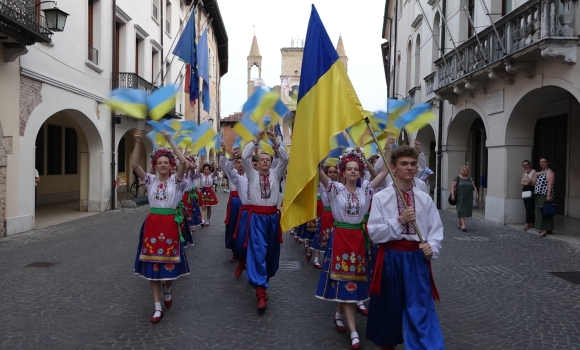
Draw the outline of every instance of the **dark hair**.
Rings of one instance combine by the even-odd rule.
[[[406,157],[410,157],[416,159],[418,159],[418,153],[416,149],[407,145],[401,145],[403,146],[399,146],[392,151],[391,156],[391,164],[396,165],[396,163],[399,158]]]
[[[258,157],[254,156],[252,156],[252,162],[258,162],[259,161]]]
[[[214,170],[212,166],[210,165],[212,164],[206,163],[202,166],[202,171],[205,170],[206,167],[209,168],[210,172],[213,172]]]
[[[549,163],[549,159],[546,157],[540,157],[539,161],[540,160],[541,162],[542,159],[547,160],[545,161]]]
[[[529,163],[527,164],[531,165],[531,162],[530,161],[526,159],[527,160],[523,160],[522,163]]]

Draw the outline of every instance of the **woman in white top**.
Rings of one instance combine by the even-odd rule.
[[[167,133],[163,134],[174,151],[159,147],[151,155],[151,166],[157,171],[157,175],[145,173],[139,164],[140,146],[142,138],[141,129],[134,132],[135,146],[132,154],[131,163],[134,171],[142,183],[147,187],[150,212],[142,227],[134,268],[135,272],[150,281],[151,289],[155,305],[155,310],[151,323],[158,323],[163,316],[160,300],[160,281],[164,281],[164,302],[166,307],[170,307],[172,303],[170,286],[173,280],[190,273],[186,257],[182,248],[183,239],[179,228],[183,219],[183,209],[178,205],[187,187],[188,182],[184,180],[185,165],[186,161],[183,155]],[[177,165],[176,173],[171,175],[172,168],[176,166],[176,156],[180,161]]]
[[[340,156],[337,166],[340,175],[344,177],[346,181],[345,185],[332,180],[320,169],[319,174],[320,181],[327,192],[333,217],[336,221],[328,242],[318,286],[315,296],[321,299],[338,302],[338,309],[334,319],[338,331],[342,333],[346,332],[343,321],[344,313],[351,333],[351,349],[358,349],[360,344],[354,318],[356,302],[368,300],[369,296],[367,247],[369,240],[363,229],[363,217],[368,212],[373,194],[387,175],[388,171],[384,162],[380,173],[371,181],[363,180],[361,186],[357,188],[357,180],[364,177],[366,166],[364,156],[354,151],[349,151]]]
[[[204,163],[205,156],[201,156],[200,160],[199,171],[201,172],[201,176],[200,180],[201,184],[201,193],[199,201],[202,212],[202,221],[201,226],[209,226],[211,217],[211,207],[218,204],[218,200],[216,195],[213,189],[213,185],[214,181],[217,177],[217,167],[212,166],[208,163]]]
[[[534,186],[532,180],[536,171],[532,168],[530,160],[525,160],[522,162],[522,166],[525,170],[522,176],[521,182],[522,188],[522,196],[526,212],[526,220],[524,225],[523,230],[527,230],[535,227],[535,202],[533,193],[534,191]]]

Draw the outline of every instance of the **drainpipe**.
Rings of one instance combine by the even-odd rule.
[[[164,2],[160,2],[160,23],[161,21],[160,28],[160,36],[161,54],[160,58],[161,58],[160,68],[161,78],[160,85],[162,86],[164,82],[164,69],[165,65],[164,58],[164,52],[163,48],[164,42],[164,25],[165,23],[164,18],[164,14],[163,9],[165,4]],[[152,79],[153,81],[153,76]]]
[[[397,32],[398,24],[397,20],[398,16],[398,1],[396,1],[395,4],[395,11],[394,18],[391,22],[392,25],[394,21],[394,29],[395,31],[394,38],[393,57],[393,78],[392,83],[393,81],[393,87],[390,91],[391,95],[391,98],[395,98],[395,88],[394,84],[396,83],[396,76],[397,54]]]
[[[111,210],[115,210],[116,202],[116,196],[115,198],[116,190],[116,166],[115,159],[116,149],[115,140],[116,118],[114,113],[112,110],[111,115],[111,183],[111,197],[110,204]],[[115,78],[117,73],[116,68],[115,62],[116,52],[116,0],[112,0],[112,56],[111,54],[112,61],[111,69],[112,73],[111,86],[112,91],[115,87]]]
[[[436,182],[437,192],[437,208],[441,210],[443,206],[442,189],[442,156],[443,152],[442,148],[443,136],[443,117],[444,101],[440,99],[439,104],[439,117],[438,124],[437,147],[437,163],[436,176],[437,184]],[[442,26],[440,35],[441,39],[441,50],[443,56],[445,53],[445,34],[446,34],[444,26]],[[446,16],[446,0],[442,0],[442,12],[441,16]]]

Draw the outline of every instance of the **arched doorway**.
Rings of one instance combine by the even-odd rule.
[[[142,197],[146,195],[146,191],[144,186],[138,186],[138,180],[132,170],[131,161],[131,157],[135,144],[135,140],[133,136],[135,129],[130,129],[124,133],[117,143],[117,157],[116,161],[117,167],[117,202],[137,197]],[[149,155],[153,148],[151,142],[145,141],[141,141],[139,165],[146,171],[149,171]]]
[[[573,160],[579,156],[580,143],[575,136],[580,129],[580,125],[576,116],[580,115],[580,104],[576,98],[564,88],[553,86],[545,86],[533,90],[525,94],[517,103],[511,113],[506,127],[506,158],[507,178],[510,183],[518,182],[522,174],[521,164],[523,160],[530,160],[535,170],[540,170],[539,159],[545,156],[549,161],[549,167],[556,173],[555,190],[555,204],[557,204],[559,214],[575,217],[580,217],[580,200],[575,199],[580,196],[580,189],[574,180],[580,177],[580,173],[575,168]],[[523,205],[518,205],[508,216],[506,222],[511,223],[521,223],[524,217]],[[514,199],[520,202],[520,187],[506,185],[506,199]],[[508,144],[507,140],[518,140]]]
[[[431,171],[435,172],[437,159],[436,158],[436,153],[435,149],[436,145],[436,140],[434,131],[432,125],[427,125],[418,131],[414,139],[417,140],[421,143],[421,148],[426,158],[426,165]],[[429,188],[432,195],[434,194],[436,179],[435,175],[430,177],[428,182]]]
[[[40,228],[94,214],[101,211],[103,206],[103,185],[101,177],[103,146],[99,132],[89,118],[80,111],[72,109],[66,109],[54,113],[44,120],[39,120],[38,115],[32,115],[21,139],[21,160],[29,159],[31,164],[21,164],[21,168],[34,167],[39,173],[40,180],[37,184],[37,195],[35,201],[30,201],[25,199],[35,197],[33,192],[29,197],[25,192],[19,195],[22,204],[31,206],[31,211],[34,215],[34,228]]]
[[[447,178],[443,177],[444,185],[447,189],[445,195],[445,199],[449,192],[453,179],[459,174],[462,166],[467,165],[469,168],[470,176],[478,188],[480,196],[480,202],[477,208],[474,208],[474,215],[485,216],[485,209],[487,190],[488,160],[488,150],[486,145],[487,137],[487,130],[485,122],[480,113],[473,109],[466,109],[457,113],[450,123],[447,135],[447,150],[444,155],[444,167],[446,164],[447,174]],[[445,200],[443,205],[447,205]]]

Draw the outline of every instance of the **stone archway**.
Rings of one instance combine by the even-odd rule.
[[[413,140],[418,140],[421,144],[422,150],[426,158],[426,166],[434,172],[436,171],[436,165],[437,161],[436,156],[436,140],[435,133],[433,127],[429,124],[424,127],[417,132]],[[432,175],[429,181],[429,187],[431,192],[433,192],[435,188],[435,175]]]
[[[442,178],[442,187],[448,189],[442,192],[443,198],[447,198],[453,180],[459,173],[462,166],[468,165],[470,169],[470,175],[478,187],[483,206],[485,201],[487,182],[487,149],[486,144],[488,131],[484,116],[474,109],[468,108],[457,113],[450,123],[447,132],[446,150],[443,156],[443,163],[444,175]],[[447,202],[443,201],[444,208],[448,206]]]
[[[575,96],[564,87],[552,86],[544,86],[530,91],[523,95],[514,107],[506,124],[504,148],[506,173],[505,198],[506,206],[504,222],[509,223],[522,223],[524,216],[524,209],[521,203],[521,187],[510,184],[518,183],[523,173],[521,166],[522,160],[530,160],[535,169],[539,169],[539,157],[547,157],[550,161],[550,167],[556,174],[555,190],[559,213],[574,217],[580,217],[580,198],[580,186],[576,185],[580,177],[580,173],[573,165],[575,160],[580,157],[580,143],[575,136],[580,130],[580,123],[578,117],[580,113],[580,104]]]
[[[98,212],[103,211],[108,199],[106,187],[107,177],[103,167],[105,163],[104,159],[104,147],[100,132],[90,118],[84,113],[77,109],[62,109],[49,114],[38,108],[31,115],[20,141],[20,172],[25,173],[33,170],[35,166],[43,166],[39,170],[41,180],[38,186],[38,205],[53,205],[51,209],[62,208],[58,213],[65,222],[69,214],[71,218],[77,218],[79,214],[73,212]],[[18,186],[22,189],[19,194],[20,203],[26,212],[30,211],[34,216],[33,227],[39,227],[36,223],[36,213],[34,201],[26,201],[26,198],[34,198],[34,193],[28,194],[28,187],[21,182]],[[60,140],[61,146],[57,147]],[[47,224],[43,222],[41,226]]]

